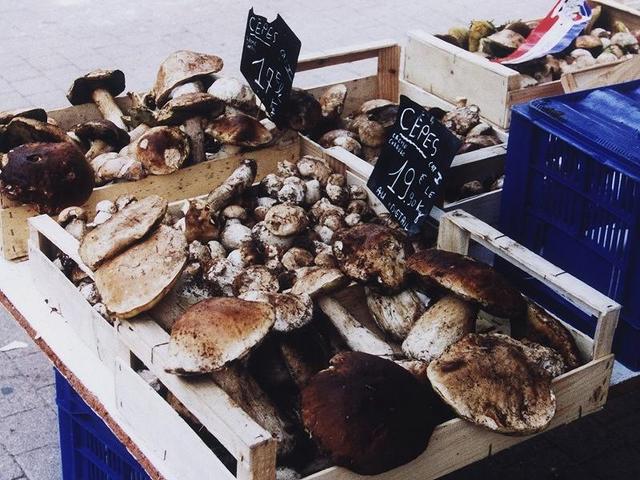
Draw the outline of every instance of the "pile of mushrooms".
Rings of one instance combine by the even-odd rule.
[[[592,19],[582,32],[569,47],[562,52],[518,65],[508,65],[521,73],[521,89],[539,84],[559,80],[562,75],[595,65],[615,62],[626,56],[640,54],[640,30],[632,32],[621,20],[607,26],[602,15],[602,6],[597,6],[592,9]],[[472,21],[469,28],[453,27],[445,34],[435,35],[441,39],[459,47],[489,59],[503,58],[514,52],[526,39],[534,28],[538,25],[538,21],[528,22],[516,21],[498,27],[486,20]]]
[[[555,414],[555,398],[550,386],[552,378],[580,365],[582,359],[571,334],[551,315],[528,301],[491,267],[460,255],[432,249],[420,238],[410,238],[385,214],[377,215],[371,210],[367,189],[353,185],[321,159],[306,155],[296,163],[280,161],[276,171],[256,183],[256,163],[247,159],[210,195],[169,208],[160,197],[120,198],[115,204],[103,205],[91,223],[79,208],[64,210],[58,222],[79,240],[84,271],[63,256],[60,265],[92,305],[107,318],[128,318],[148,309],[171,319],[164,327],[171,333],[166,370],[177,375],[208,375],[278,441],[279,478],[298,478],[335,464],[362,474],[379,474],[408,462],[425,451],[434,428],[455,413],[462,418],[497,432],[525,435],[542,430]],[[202,428],[175,399],[168,399],[195,428]],[[487,330],[487,325],[497,325],[501,331]]]
[[[40,108],[0,113],[0,190],[10,198],[18,202],[34,205],[40,212],[56,214],[66,207],[83,204],[89,197],[94,187],[114,182],[139,180],[149,175],[168,175],[182,167],[269,145],[280,139],[283,133],[266,120],[259,121],[260,111],[253,93],[249,87],[236,78],[219,76],[224,62],[218,56],[189,51],[175,51],[160,64],[155,83],[148,94],[143,97],[129,92],[131,104],[125,115],[115,98],[125,90],[125,74],[119,70],[95,70],[75,80],[66,95],[72,105],[94,103],[103,118],[78,124],[65,131]]]

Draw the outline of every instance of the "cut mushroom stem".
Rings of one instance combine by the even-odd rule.
[[[347,344],[353,350],[379,356],[393,357],[396,353],[392,347],[359,322],[337,301],[329,297],[318,298],[318,304],[322,310],[341,335]]]
[[[92,94],[92,99],[98,109],[103,117],[103,118],[112,122],[118,127],[124,130],[128,130],[122,119],[123,113],[115,101],[110,92],[105,89],[95,89]]]
[[[202,123],[202,117],[195,116],[184,121],[183,125],[184,131],[190,140],[191,148],[191,157],[193,165],[206,161],[205,144],[205,135]],[[180,85],[172,90],[171,97],[174,98],[190,93],[200,93],[205,91],[201,82],[197,81]]]
[[[292,452],[295,446],[295,436],[290,433],[287,423],[278,412],[276,408],[252,376],[250,376],[243,365],[235,363],[211,374],[215,382],[248,414],[260,425],[272,434],[278,442],[278,453],[284,456]]]

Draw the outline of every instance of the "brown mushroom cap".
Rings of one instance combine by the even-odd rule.
[[[75,80],[71,86],[67,94],[67,98],[72,105],[78,105],[92,102],[92,95],[95,90],[100,89],[107,90],[114,98],[125,90],[125,78],[124,73],[120,70],[103,70],[99,69],[91,72]]]
[[[450,347],[440,358],[429,365],[428,375],[434,389],[462,418],[491,430],[502,433],[524,435],[532,434],[543,430],[554,416],[556,407],[555,396],[551,388],[551,377],[526,355],[523,349],[516,340],[501,334],[470,334]]]
[[[94,271],[102,263],[117,255],[148,234],[163,218],[167,210],[167,201],[156,195],[151,195],[139,201],[131,203],[116,213],[106,222],[95,228],[84,237],[79,247],[79,254],[85,264]]]
[[[209,135],[222,144],[226,144],[249,147],[256,147],[270,143],[273,137],[270,131],[260,122],[254,118],[244,114],[227,114],[218,117],[209,123],[205,131]]]
[[[308,132],[312,130],[319,124],[322,119],[322,110],[319,102],[309,92],[297,88],[293,88],[290,96],[283,108],[284,115],[288,127],[294,130],[304,132]]]
[[[343,84],[338,84],[330,87],[320,96],[319,101],[321,108],[322,116],[327,119],[336,119],[342,114],[347,94],[347,87]]]
[[[3,193],[15,200],[24,203],[35,204],[40,212],[53,214],[69,206],[85,204],[94,189],[94,174],[81,151],[70,143],[30,143],[18,147],[10,151],[6,156],[7,162],[0,172],[1,188]]]
[[[402,288],[406,279],[406,258],[409,252],[406,237],[402,232],[384,226],[369,223],[357,225],[351,228],[343,229],[335,233],[333,240],[333,251],[342,271],[353,279],[379,288],[388,293],[397,292]]]
[[[73,126],[71,130],[82,143],[89,144],[97,140],[102,141],[109,145],[116,151],[129,144],[130,140],[129,134],[109,120],[103,119],[99,120],[89,121]]]
[[[173,173],[179,169],[189,156],[190,149],[188,136],[178,128],[174,127],[158,126],[148,130],[139,138],[134,147],[134,154],[136,159],[142,163],[147,171],[155,175],[164,175]]]
[[[274,330],[280,332],[290,332],[306,325],[313,319],[313,303],[309,295],[305,294],[296,295],[289,293],[282,293],[255,291],[248,291],[241,295],[241,298],[251,301],[258,301],[268,303],[274,308],[275,316]]]
[[[153,307],[164,297],[178,280],[188,258],[186,241],[183,233],[165,225],[160,225],[149,237],[101,265],[95,273],[95,281],[104,303],[110,312],[121,318],[130,318]]]
[[[5,148],[10,149],[28,143],[42,142],[45,143],[54,143],[65,142],[74,145],[72,140],[63,130],[56,126],[34,119],[19,117],[15,117],[7,124],[4,136],[4,144]]]
[[[328,452],[335,463],[359,474],[368,475],[380,474],[409,462],[425,450],[432,432],[439,421],[437,410],[438,401],[431,391],[420,384],[411,373],[393,362],[379,357],[359,352],[345,352],[337,355],[331,360],[331,367],[315,375],[302,392],[302,414],[305,427],[324,450]]]
[[[366,114],[367,118],[380,124],[386,129],[392,127],[395,122],[398,113],[399,105],[394,103],[388,103],[390,104],[379,105],[375,107],[370,106]]]
[[[484,310],[493,315],[500,317],[512,319],[522,319],[526,313],[526,303],[519,291],[509,284],[507,280],[490,266],[466,256],[455,253],[434,249],[428,249],[414,254],[407,261],[407,267],[428,284],[435,285],[445,289],[466,300],[478,303]]]
[[[196,92],[181,95],[167,102],[157,114],[156,119],[159,124],[168,125],[177,125],[182,123],[187,119],[200,116],[213,117],[223,114],[225,107],[224,103],[220,101],[208,93]]]
[[[205,77],[219,72],[223,66],[223,60],[218,56],[183,50],[179,50],[172,53],[163,61],[158,71],[154,86],[151,91],[158,107],[162,107],[168,98],[172,90],[176,87],[182,84],[201,79]]]
[[[172,327],[169,349],[169,357],[165,366],[167,372],[179,374],[190,374],[209,373],[220,369],[230,362],[242,358],[255,346],[260,343],[271,329],[275,321],[274,310],[268,303],[248,301],[237,298],[211,298],[200,302],[188,308]]]
[[[45,110],[41,108],[25,108],[27,109],[22,109],[0,112],[0,125],[4,125],[9,123],[12,119],[17,117],[26,118],[37,120],[41,122],[47,122],[47,114]]]
[[[565,363],[569,370],[577,368],[583,364],[580,352],[577,346],[574,338],[569,331],[561,322],[537,305],[529,302],[527,315],[526,338],[530,340],[553,349],[557,351],[562,356]]]
[[[230,106],[236,108],[246,114],[256,117],[259,110],[255,94],[248,85],[233,77],[224,77],[216,79],[207,92],[216,98]]]

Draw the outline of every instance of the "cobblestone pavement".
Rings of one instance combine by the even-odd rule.
[[[242,37],[247,11],[252,4],[258,13],[272,18],[279,11],[302,40],[304,54],[388,38],[402,40],[407,30],[423,28],[428,31],[441,31],[454,24],[463,24],[475,17],[499,20],[530,18],[544,14],[552,1],[492,0],[482,2],[467,0],[450,0],[446,2],[409,0],[378,2],[370,0],[325,0],[321,1],[263,0],[247,1],[193,0],[92,1],[86,0],[0,0],[0,110],[39,105],[47,109],[66,106],[65,91],[75,77],[95,68],[120,68],[126,73],[128,90],[142,91],[150,88],[159,62],[171,51],[182,48],[217,53],[226,60],[225,71],[234,74],[238,68]],[[632,393],[612,400],[606,411],[482,462],[447,478],[451,480],[495,478],[546,479],[640,479],[638,468],[640,451],[640,394]],[[28,347],[0,353],[0,480],[55,480],[61,477],[53,380],[51,365],[13,320],[0,309],[0,348],[13,340],[26,342]],[[299,77],[302,84],[319,83],[334,75],[352,74],[364,67],[352,65],[338,72],[306,73]]]

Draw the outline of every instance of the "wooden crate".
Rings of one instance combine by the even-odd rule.
[[[227,158],[214,160],[181,169],[171,175],[161,176],[151,175],[139,181],[116,183],[95,188],[91,196],[83,206],[91,216],[94,212],[96,204],[103,200],[114,200],[120,195],[134,193],[139,196],[154,194],[162,195],[170,201],[202,195],[210,191],[212,183],[221,175],[226,175],[237,161],[240,156],[234,155]],[[23,259],[27,253],[27,242],[28,234],[27,219],[38,214],[34,207],[17,203],[0,194],[0,248],[5,259],[10,260]],[[273,167],[278,160],[293,159],[298,152],[297,138],[271,147],[243,154],[256,159],[260,167],[260,173]],[[100,114],[94,104],[86,104],[48,112],[49,117],[53,118],[66,131],[76,124],[101,118]],[[129,98],[118,98],[117,100],[123,111],[127,111],[130,105]]]
[[[49,216],[30,218],[29,268],[45,300],[49,315],[21,316],[23,323],[97,411],[105,418],[120,440],[124,442],[153,478],[188,480],[212,479],[275,480],[276,444],[269,434],[233,403],[227,394],[208,377],[185,378],[164,373],[169,337],[160,325],[172,322],[163,312],[174,310],[173,318],[180,310],[180,304],[168,298],[171,308],[158,308],[129,320],[110,324],[95,312],[74,286],[51,262],[52,245],[78,261],[77,242]],[[611,345],[620,307],[614,302],[465,212],[456,211],[441,217],[438,245],[441,249],[466,253],[472,240],[542,281],[575,305],[598,319],[595,341],[568,326],[588,363],[553,380],[553,388],[557,398],[557,411],[550,428],[563,425],[602,408],[606,401],[613,360]],[[459,419],[452,419],[437,427],[425,452],[409,464],[373,478],[381,480],[434,479],[528,439],[492,433]],[[161,381],[237,460],[237,473],[235,478],[176,413],[131,367],[140,361],[151,370]],[[338,170],[346,173],[349,183],[363,185],[366,181],[365,162],[345,163],[327,153],[317,152],[312,144],[302,141],[300,154],[321,154]],[[335,297],[361,322],[370,322],[359,298],[361,287],[353,286]],[[315,480],[356,480],[362,477],[342,468],[332,467],[307,478]],[[12,292],[18,310],[34,308],[32,294]],[[376,202],[373,209],[383,208]]]
[[[298,64],[298,71],[316,70],[331,66],[346,64],[360,60],[377,59],[377,74],[338,82],[323,84],[308,88],[309,92],[318,97],[328,88],[339,83],[346,84],[348,91],[344,112],[347,114],[357,109],[364,101],[375,98],[382,98],[395,102],[399,101],[399,96],[404,95],[424,106],[450,110],[454,108],[453,104],[403,79],[401,64],[403,52],[399,45],[388,40],[359,46],[345,48],[308,56],[301,58]],[[499,138],[504,143],[464,154],[457,155],[452,162],[452,169],[446,177],[446,182],[462,185],[461,180],[469,181],[483,178],[490,175],[497,177],[503,174],[506,151],[507,133],[496,125],[492,124]],[[500,207],[501,189],[455,202],[438,204],[445,212],[459,208],[465,210],[491,225],[497,225]],[[338,146],[345,154],[340,156],[344,161],[359,158]]]
[[[510,124],[511,106],[538,98],[563,94],[563,86],[560,80],[526,88],[520,88],[520,74],[510,67],[489,61],[475,54],[454,46],[422,31],[413,31],[408,34],[405,64],[405,80],[410,82],[448,101],[452,101],[461,96],[468,98],[469,102],[477,104],[481,109],[481,113],[485,118],[503,128],[508,129]],[[602,21],[609,26],[616,20],[624,21],[632,31],[640,28],[640,11],[612,0],[601,0],[590,3],[603,5]],[[615,78],[629,79],[628,65],[623,61],[593,68],[602,75],[609,77],[608,71],[617,72],[610,75]],[[599,86],[607,82],[593,85]]]

